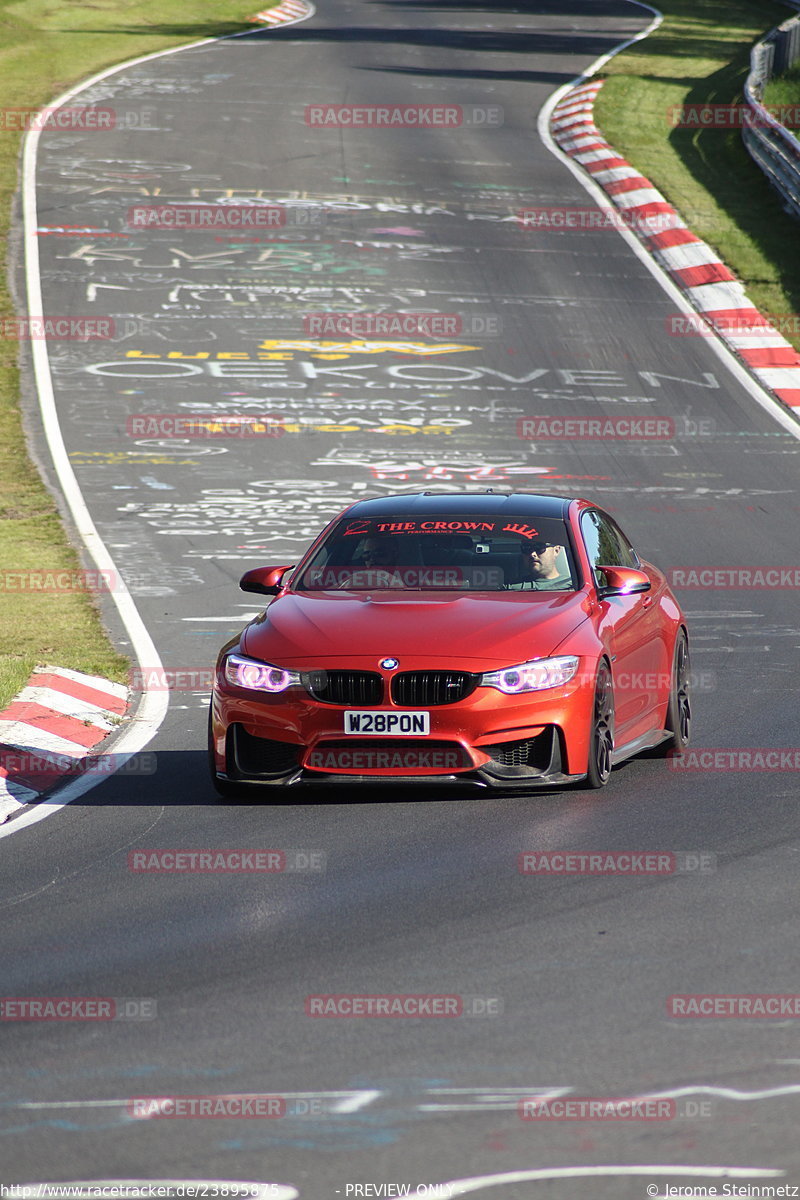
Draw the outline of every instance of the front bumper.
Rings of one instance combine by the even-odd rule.
[[[466,748],[455,743],[428,743],[423,747],[352,746],[340,742],[323,744],[314,750],[251,735],[236,722],[226,731],[226,773],[216,771],[220,780],[270,787],[302,784],[385,783],[467,783],[493,787],[561,786],[582,779],[583,775],[564,773],[563,735],[555,725],[546,727],[533,737],[487,747],[488,754],[470,754]]]
[[[560,786],[586,777],[593,693],[580,670],[569,684],[539,692],[506,695],[493,688],[480,687],[460,701],[430,707],[430,733],[424,737],[344,736],[345,705],[321,703],[298,686],[276,696],[249,692],[218,683],[212,698],[211,737],[213,768],[218,779],[267,787],[314,783],[396,782],[401,783],[470,783],[494,787]],[[410,711],[386,703],[375,707],[375,712]]]

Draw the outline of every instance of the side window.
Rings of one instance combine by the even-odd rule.
[[[630,544],[615,524],[595,510],[589,510],[581,517],[581,530],[589,559],[597,582],[602,584],[603,580],[598,577],[597,569],[598,565],[634,567],[638,566],[638,560]]]
[[[628,540],[622,531],[616,523],[607,518],[601,518],[605,525],[609,526],[615,535],[620,552],[620,560],[614,565],[619,565],[634,568],[638,568],[640,564],[638,556]]]
[[[600,545],[600,533],[598,515],[593,509],[583,513],[581,519],[581,532],[589,560],[596,583],[603,583],[598,578],[596,568],[603,560]]]

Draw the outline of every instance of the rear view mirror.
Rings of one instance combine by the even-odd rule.
[[[245,573],[241,578],[239,582],[240,589],[244,591],[267,595],[277,595],[281,589],[283,576],[294,568],[291,566],[263,567],[256,568]]]
[[[602,598],[615,595],[627,595],[645,592],[651,590],[651,581],[645,572],[633,568],[601,565],[596,567],[595,571],[605,576],[606,583],[597,587],[598,596]]]

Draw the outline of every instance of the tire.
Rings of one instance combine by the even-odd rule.
[[[588,765],[585,786],[591,789],[598,789],[606,786],[611,775],[614,740],[614,707],[613,686],[611,672],[607,662],[602,661],[597,672],[590,741]]]
[[[681,629],[676,640],[673,658],[672,678],[669,702],[667,707],[666,726],[671,736],[657,747],[654,753],[659,757],[665,757],[673,753],[680,753],[689,744],[691,731],[690,662],[687,635]]]

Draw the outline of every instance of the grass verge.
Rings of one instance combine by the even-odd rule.
[[[709,243],[742,282],[753,304],[767,314],[794,314],[800,312],[800,241],[797,223],[783,211],[779,197],[746,152],[739,129],[672,127],[669,114],[676,108],[708,104],[725,105],[741,102],[752,44],[787,17],[784,5],[744,0],[656,0],[665,18],[656,32],[612,60],[601,74],[608,79],[596,102],[596,122],[608,141],[660,189],[695,233]],[[786,337],[800,350],[800,336],[786,331]]]
[[[764,104],[771,109],[793,109],[792,124],[788,126],[797,138],[800,132],[796,118],[797,111],[800,107],[800,62],[793,65],[789,70],[771,80],[764,89],[763,100]]]
[[[18,345],[0,337],[0,709],[24,686],[34,666],[48,663],[100,675],[124,683],[129,661],[113,648],[103,628],[96,603],[86,590],[33,591],[31,575],[38,580],[43,572],[79,572],[80,562],[66,535],[53,500],[27,454],[20,419]],[[0,242],[7,244],[22,136],[6,128],[17,121],[5,117],[10,111],[40,107],[77,82],[109,66],[142,55],[204,38],[253,29],[247,17],[273,5],[278,0],[193,0],[189,20],[185,0],[95,0],[83,2],[40,0],[0,1]],[[9,285],[0,284],[0,315],[14,314]]]

